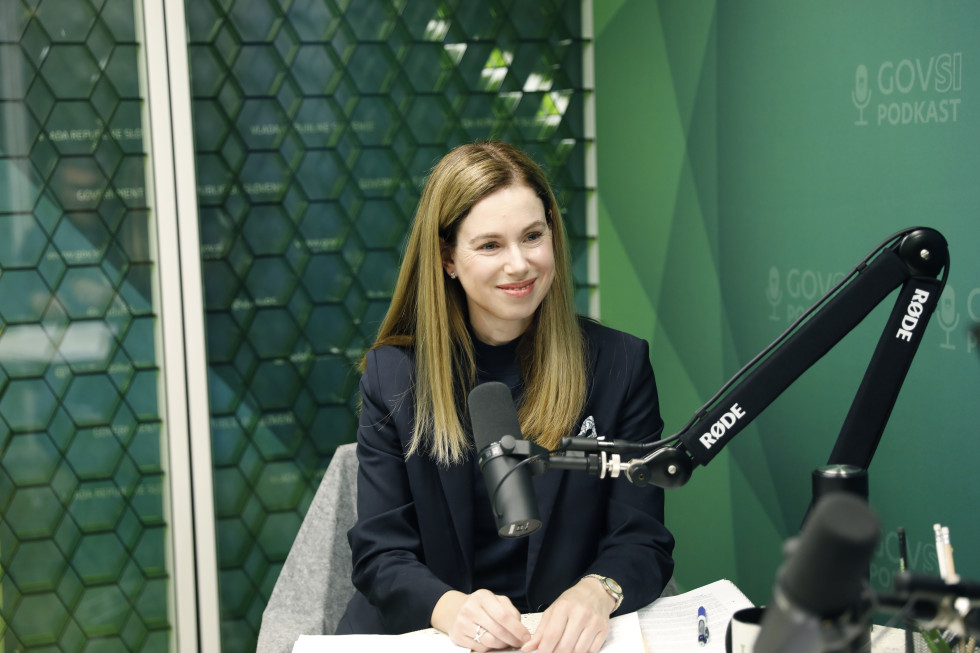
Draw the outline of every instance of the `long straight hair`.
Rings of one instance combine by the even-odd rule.
[[[414,347],[416,364],[415,389],[415,425],[407,456],[426,451],[443,466],[463,461],[471,444],[465,428],[465,398],[476,381],[473,349],[468,330],[466,296],[460,284],[443,273],[441,243],[454,247],[459,226],[477,202],[500,189],[525,184],[542,200],[551,232],[556,277],[519,343],[518,354],[526,389],[517,412],[524,437],[552,450],[572,430],[584,406],[586,390],[586,361],[585,342],[575,313],[569,247],[556,199],[542,170],[530,157],[507,143],[488,141],[459,146],[447,154],[430,173],[419,203],[390,306],[373,346],[390,345]]]

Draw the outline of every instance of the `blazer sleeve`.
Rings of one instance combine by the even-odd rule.
[[[623,587],[624,600],[618,612],[624,614],[639,609],[657,598],[672,575],[674,539],[664,523],[664,489],[654,486],[636,487],[624,479],[615,479],[609,494],[602,534],[599,539],[596,559],[586,573],[595,573],[613,578]],[[619,334],[621,339],[595,372],[607,378],[593,378],[594,383],[610,383],[613,378],[627,379],[619,386],[620,400],[609,397],[609,402],[618,407],[617,424],[614,437],[637,442],[648,442],[660,439],[664,424],[660,414],[658,394],[647,341],[625,334]]]
[[[411,390],[414,364],[410,354],[394,347],[383,347],[369,352],[360,385],[362,404],[357,439],[358,472],[357,483],[358,520],[348,534],[353,560],[352,579],[355,586],[379,612],[387,633],[401,633],[430,626],[431,611],[440,597],[452,588],[428,569],[425,564],[416,506],[404,454],[413,428],[414,403]]]

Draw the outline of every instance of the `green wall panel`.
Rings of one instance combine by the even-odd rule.
[[[972,178],[978,166],[975,70],[980,57],[974,32],[980,15],[974,2],[951,2],[938,6],[909,2],[835,3],[807,6],[765,1],[736,3],[628,1],[596,5],[597,134],[602,315],[605,321],[651,338],[668,433],[681,428],[701,404],[878,243],[901,228],[922,224],[936,228],[950,240],[951,273],[940,309],[932,319],[870,469],[872,504],[883,520],[884,537],[871,569],[874,587],[885,588],[897,566],[896,527],[906,527],[915,570],[936,573],[932,523],[950,525],[960,573],[976,579],[980,570],[968,552],[980,546],[980,527],[972,513],[980,488],[970,477],[980,453],[974,442],[980,363],[970,327],[980,322],[978,190]],[[757,603],[768,602],[783,540],[796,532],[810,497],[810,471],[826,461],[895,295],[786,392],[708,467],[698,469],[687,487],[668,493],[668,521],[678,538],[678,582],[691,588],[721,577],[733,578]],[[729,543],[730,554],[717,554],[719,541]],[[654,315],[652,325],[634,315]]]

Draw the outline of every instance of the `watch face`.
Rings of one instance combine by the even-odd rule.
[[[611,578],[605,577],[604,582],[610,590],[617,594],[622,594],[622,589],[618,582]]]

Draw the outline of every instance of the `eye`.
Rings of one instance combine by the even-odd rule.
[[[497,243],[493,242],[488,242],[478,246],[477,249],[483,251],[492,251],[497,249]]]
[[[526,236],[526,240],[530,242],[535,242],[541,240],[545,234],[541,231],[534,231],[536,232],[531,232]]]

